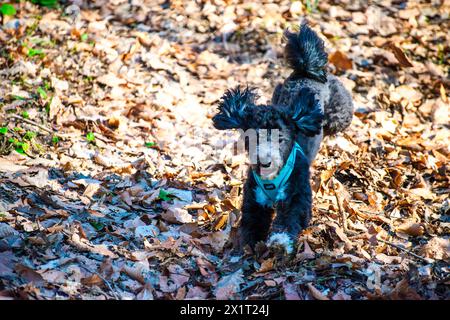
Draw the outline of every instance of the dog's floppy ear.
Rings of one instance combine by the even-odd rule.
[[[294,122],[300,132],[307,136],[313,136],[321,133],[322,123],[324,119],[324,115],[320,108],[319,101],[315,97],[313,92],[308,88],[302,88],[299,93],[298,97],[297,97],[291,110],[291,118]]]
[[[218,107],[218,112],[212,119],[215,128],[220,130],[231,129],[246,129],[247,119],[252,113],[252,111],[255,106],[256,94],[253,88],[248,87],[243,90],[239,87],[227,90],[222,97]]]

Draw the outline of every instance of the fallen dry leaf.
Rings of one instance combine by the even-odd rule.
[[[388,48],[393,52],[399,63],[401,67],[413,67],[412,63],[409,60],[401,48],[391,42],[391,43],[388,44]]]
[[[408,235],[416,237],[424,234],[424,227],[419,223],[410,222],[406,222],[396,228],[396,231],[404,233]]]
[[[325,296],[317,289],[310,283],[308,283],[307,286],[311,295],[317,300],[330,300],[329,298]]]
[[[352,60],[347,57],[343,52],[339,51],[335,51],[329,56],[329,60],[337,69],[342,70],[349,70],[353,68],[353,65]]]

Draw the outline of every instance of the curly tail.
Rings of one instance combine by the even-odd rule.
[[[324,43],[310,27],[305,23],[303,22],[298,33],[292,32],[288,30],[285,31],[284,36],[287,41],[285,49],[285,56],[289,65],[294,71],[293,76],[297,78],[302,77],[310,78],[323,83],[327,81],[325,66],[328,61],[328,56],[324,49]]]

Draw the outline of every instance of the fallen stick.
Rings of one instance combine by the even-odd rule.
[[[419,259],[429,264],[432,263],[434,263],[434,260],[429,258],[426,258],[416,254],[413,252],[407,249],[395,244],[391,242],[380,239],[377,238],[377,240],[381,242],[389,245],[394,247],[411,255],[418,259]]]
[[[23,118],[23,117],[16,115],[11,115],[10,118],[13,118],[37,127],[44,131],[48,132],[49,133],[53,133],[53,130],[47,128],[31,120]]]

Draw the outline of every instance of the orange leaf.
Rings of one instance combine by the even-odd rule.
[[[424,227],[419,223],[418,223],[407,222],[403,224],[396,228],[396,232],[397,231],[404,233],[411,236],[420,236],[424,234]]]
[[[351,59],[346,56],[345,54],[340,51],[336,51],[330,55],[329,60],[337,69],[342,70],[348,70],[353,68],[353,64]]]
[[[329,298],[324,295],[310,283],[308,283],[307,286],[311,295],[317,300],[330,300]]]

